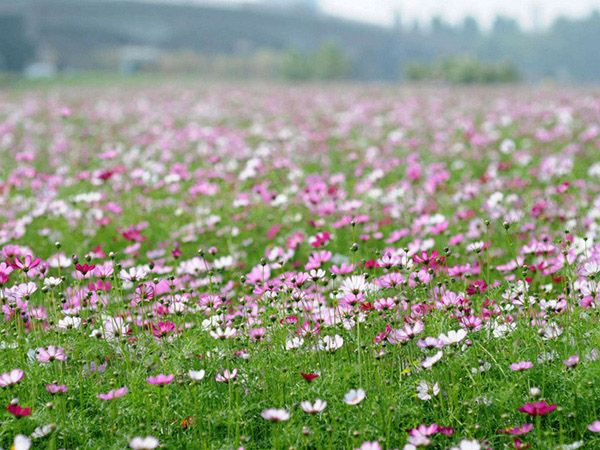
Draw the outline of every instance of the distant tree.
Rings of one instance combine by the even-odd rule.
[[[342,79],[348,76],[350,71],[350,63],[343,53],[342,49],[333,42],[329,41],[322,45],[318,51],[312,56],[313,70],[313,77],[320,80],[329,80]]]
[[[509,83],[519,81],[520,75],[515,65],[509,62],[491,63],[484,62],[467,56],[461,56],[444,59],[430,64],[421,62],[413,63],[406,66],[405,75],[408,80],[415,81],[441,81],[453,84],[470,84],[479,83],[483,84],[498,83]]]
[[[314,53],[305,54],[293,49],[287,52],[284,58],[282,66],[282,76],[286,79],[294,81],[313,80],[331,80],[342,79],[348,77],[350,73],[351,65],[341,48],[331,41],[327,41]]]
[[[302,81],[309,80],[312,76],[312,69],[310,63],[310,59],[308,55],[302,53],[295,49],[291,49],[285,54],[282,66],[282,75],[285,79],[293,81]]]

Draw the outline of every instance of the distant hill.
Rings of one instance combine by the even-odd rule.
[[[94,55],[98,50],[128,45],[151,46],[163,49],[189,49],[208,54],[246,52],[261,48],[281,50],[295,48],[301,51],[313,51],[327,41],[336,42],[353,62],[353,77],[360,79],[391,79],[397,76],[399,61],[390,30],[370,25],[311,14],[293,13],[289,11],[249,6],[233,8],[172,3],[164,4],[157,2],[89,0],[22,0],[16,8],[14,1],[0,0],[0,11],[18,11],[26,17],[28,30],[36,43],[52,49],[58,55],[60,67],[89,69],[95,66]]]
[[[435,18],[426,30],[417,26],[388,28],[321,15],[312,8],[274,8],[252,5],[229,7],[208,6],[186,3],[132,0],[0,0],[0,23],[14,23],[13,17],[19,17],[23,30],[12,27],[0,27],[0,68],[19,68],[25,59],[17,57],[18,49],[36,48],[38,54],[53,55],[60,69],[97,69],[99,54],[116,49],[139,48],[145,56],[154,51],[184,51],[209,55],[248,55],[263,49],[283,52],[292,49],[305,53],[313,52],[327,42],[336,44],[350,61],[352,78],[362,80],[397,80],[411,64],[443,60],[453,56],[470,56],[482,61],[511,61],[526,79],[539,80],[547,77],[564,80],[596,82],[600,80],[600,14],[595,13],[584,19],[558,19],[548,31],[524,32],[514,20],[498,17],[490,32],[482,32],[472,18],[457,26],[451,26]],[[28,41],[14,47],[25,35]]]

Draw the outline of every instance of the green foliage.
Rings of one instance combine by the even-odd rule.
[[[405,75],[408,80],[415,81],[442,81],[454,84],[473,84],[510,83],[519,81],[521,77],[519,71],[513,63],[509,62],[491,63],[485,62],[469,57],[456,57],[446,59],[430,64],[418,62],[407,65]]]
[[[294,49],[289,51],[285,56],[282,71],[283,78],[294,81],[311,80],[332,80],[343,79],[349,76],[351,67],[350,62],[345,55],[342,49],[333,42],[329,41],[323,44],[316,52],[307,54]]]

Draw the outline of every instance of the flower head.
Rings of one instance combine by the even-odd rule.
[[[172,383],[174,379],[174,375],[172,374],[167,375],[163,374],[157,374],[159,375],[148,377],[147,379],[147,383],[153,385],[164,386]]]
[[[4,388],[15,385],[19,383],[23,380],[24,376],[24,371],[20,369],[14,369],[9,372],[0,374],[0,387]]]
[[[314,403],[312,403],[308,401],[301,401],[300,406],[304,412],[311,414],[315,414],[320,413],[326,408],[327,404],[327,402],[320,399],[316,399]]]
[[[156,449],[159,445],[159,441],[155,437],[149,436],[144,437],[136,437],[132,438],[129,442],[129,447],[134,450],[151,450]]]
[[[556,404],[548,404],[545,400],[541,400],[543,401],[526,403],[521,407],[517,410],[528,414],[532,416],[542,416],[548,414],[556,409]]]
[[[262,411],[261,416],[266,420],[273,422],[277,422],[286,421],[290,419],[290,414],[287,410],[283,409],[270,408]]]
[[[346,393],[343,400],[346,404],[351,405],[357,405],[361,402],[362,402],[366,395],[365,391],[364,390],[359,388],[360,389],[352,389]]]

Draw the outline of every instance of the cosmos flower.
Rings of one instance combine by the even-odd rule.
[[[0,374],[0,387],[4,388],[8,387],[13,386],[21,382],[24,378],[25,374],[23,370],[19,369],[14,369],[9,372]]]
[[[319,348],[326,351],[330,352],[334,352],[342,347],[344,343],[344,339],[338,335],[333,336],[326,336],[320,340],[319,344]]]
[[[106,393],[99,393],[97,394],[97,398],[104,401],[116,399],[122,397],[128,393],[128,388],[124,386],[123,387],[111,390]]]
[[[509,434],[517,436],[522,435],[528,433],[533,430],[534,426],[532,424],[527,423],[516,427],[499,430],[500,433]]]
[[[67,361],[67,356],[64,349],[56,346],[51,345],[46,348],[41,347],[36,350],[36,357],[39,362],[44,364],[49,363],[55,361]]]
[[[361,444],[361,445],[357,450],[382,450],[382,446],[376,441],[366,441]]]
[[[568,368],[572,368],[576,366],[579,362],[580,360],[579,355],[573,355],[568,358],[564,360],[563,359],[563,364]]]
[[[36,427],[32,434],[31,433],[31,438],[35,439],[39,439],[44,437],[48,435],[57,428],[55,424],[48,424],[46,425]]]
[[[57,384],[51,383],[53,384],[47,384],[45,387],[47,392],[51,394],[54,394],[65,393],[68,391],[68,387],[65,385],[61,384]]]
[[[532,416],[541,416],[546,415],[550,413],[555,410],[557,406],[554,404],[548,404],[545,400],[537,402],[525,403],[522,407],[518,408],[518,411],[528,414]]]
[[[436,363],[440,361],[444,354],[442,351],[438,351],[435,355],[425,358],[421,363],[421,366],[426,369],[431,369]]]
[[[33,408],[27,407],[23,407],[19,405],[16,403],[10,403],[6,408],[7,411],[14,416],[18,418],[26,417],[31,415],[32,409]]]
[[[133,450],[152,450],[156,449],[159,445],[159,440],[154,437],[150,436],[144,437],[135,437],[129,440],[129,447]]]
[[[146,379],[147,383],[153,385],[157,385],[160,387],[167,385],[172,383],[174,379],[174,375],[172,374],[167,375],[163,374],[157,374],[159,375],[149,377]]]
[[[533,367],[533,363],[529,361],[522,361],[514,363],[510,364],[510,369],[514,371],[524,371],[532,368]]]
[[[197,382],[201,381],[205,376],[206,371],[202,369],[202,370],[197,371],[191,370],[188,371],[188,375],[191,380]]]
[[[286,409],[280,409],[270,408],[262,411],[261,416],[266,420],[273,422],[280,422],[289,420],[290,414]]]
[[[316,399],[313,403],[306,401],[302,401],[300,404],[301,409],[305,412],[311,414],[315,414],[320,413],[327,407],[327,402],[320,399]]]
[[[352,389],[347,392],[344,396],[343,401],[347,404],[352,406],[357,405],[363,401],[366,395],[365,391],[364,390],[359,388],[360,389]]]
[[[222,382],[226,383],[234,380],[237,378],[238,372],[237,368],[233,368],[235,369],[231,370],[225,369],[222,373],[218,373],[214,379],[218,382]]]
[[[461,440],[458,446],[452,447],[451,450],[480,450],[482,449],[481,445],[478,441],[474,440]]]
[[[29,450],[31,447],[31,438],[21,434],[17,434],[14,439],[13,444],[11,448],[11,450]]]
[[[433,385],[429,385],[425,380],[421,380],[417,386],[417,397],[424,401],[432,400],[431,399],[436,396],[440,393],[440,389],[438,383],[434,383]]]

